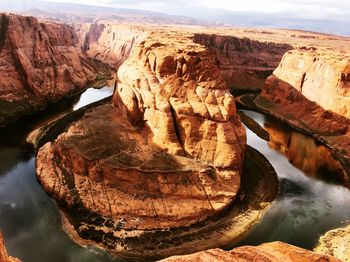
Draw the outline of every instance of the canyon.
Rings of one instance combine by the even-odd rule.
[[[278,195],[277,173],[265,157],[246,143],[246,132],[236,108],[244,107],[266,113],[315,138],[324,145],[318,148],[314,139],[310,142],[320,159],[307,166],[308,155],[298,158],[297,148],[304,145],[295,134],[283,135],[275,128],[264,126],[271,139],[270,145],[295,161],[300,168],[311,168],[315,174],[321,167],[336,171],[344,185],[349,186],[348,176],[350,159],[349,90],[349,38],[337,36],[292,30],[211,28],[116,24],[107,21],[87,24],[78,23],[71,26],[14,15],[3,14],[1,20],[1,65],[0,76],[3,80],[0,87],[1,111],[0,124],[5,125],[26,114],[32,113],[60,99],[82,91],[90,84],[109,78],[112,72],[117,71],[113,96],[100,103],[84,108],[67,118],[59,118],[36,131],[46,130],[35,143],[39,146],[36,156],[36,176],[42,187],[60,206],[65,230],[73,240],[81,245],[97,246],[118,257],[129,259],[159,259],[207,250],[187,257],[170,258],[166,261],[197,261],[230,259],[280,261],[287,259],[317,261],[337,261],[344,258],[341,253],[322,249],[315,250],[335,257],[318,254],[283,243],[270,243],[255,247],[238,247],[229,252],[214,248],[230,248],[246,235],[261,219]],[[333,157],[332,162],[321,161]]]

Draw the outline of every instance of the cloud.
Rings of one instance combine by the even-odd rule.
[[[339,18],[338,16],[345,18],[350,14],[350,1],[346,0],[338,0],[334,1],[324,0],[263,0],[265,1],[257,0],[214,0],[194,0],[190,1],[182,0],[167,1],[155,0],[48,0],[55,2],[68,2],[104,6],[108,6],[132,8],[163,12],[170,14],[183,15],[187,15],[192,14],[193,16],[200,15],[201,12],[207,12],[213,10],[218,10],[238,12],[254,12],[267,14],[284,13],[289,17],[317,19],[334,17]]]

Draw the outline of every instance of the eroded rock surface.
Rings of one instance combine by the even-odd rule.
[[[1,14],[0,19],[0,77],[1,81],[0,88],[0,125],[3,125],[18,118],[19,116],[33,112],[45,106],[47,103],[56,101],[64,96],[68,96],[84,88],[96,78],[98,69],[91,61],[81,54],[77,39],[74,30],[68,25],[45,22],[45,23],[40,22],[35,18],[9,14]]]
[[[104,104],[87,111],[83,117],[73,124],[54,141],[45,144],[38,152],[36,162],[37,176],[45,190],[59,202],[66,214],[68,222],[74,227],[68,230],[78,242],[89,240],[115,254],[128,257],[162,258],[174,254],[188,253],[218,246],[226,246],[237,240],[259,220],[263,211],[278,193],[276,175],[266,160],[254,151],[248,154],[250,162],[244,169],[250,171],[243,190],[241,183],[242,168],[246,149],[245,131],[236,112],[235,103],[222,74],[213,62],[211,54],[206,47],[192,42],[193,38],[176,33],[162,32],[162,38],[158,33],[150,33],[146,39],[133,48],[131,55],[120,67],[118,73],[119,82],[111,104]],[[239,188],[243,194],[237,198]]]
[[[294,87],[299,92],[309,100],[315,102],[326,110],[330,110],[350,119],[350,56],[341,53],[319,50],[316,48],[305,48],[287,52],[274,72],[272,77],[267,83],[269,86],[272,82],[282,80]]]
[[[340,260],[330,256],[317,254],[310,251],[280,242],[272,242],[270,243],[264,244],[255,247],[251,246],[244,246],[235,248],[230,251],[226,251],[219,249],[213,249],[185,256],[177,256],[162,260],[165,262],[183,262],[188,261],[199,262],[203,261],[222,262],[229,261],[246,262],[255,261],[278,262],[292,261],[295,262],[299,261],[320,262],[340,262]]]
[[[329,231],[322,236],[321,237],[317,246],[314,250],[316,253],[331,255],[345,262],[350,261],[350,225],[343,228],[334,229]]]

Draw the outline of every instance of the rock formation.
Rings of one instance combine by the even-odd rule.
[[[0,261],[3,262],[20,262],[20,260],[16,258],[12,257],[8,255],[4,244],[4,240],[2,235],[0,232]]]
[[[350,225],[345,227],[332,230],[329,231],[322,236],[321,237],[317,246],[314,251],[321,254],[325,254],[333,256],[341,260],[342,261],[346,262],[350,261]]]
[[[79,24],[74,24],[74,29],[78,36],[80,45],[83,52],[91,58],[100,60],[117,68],[121,65],[130,54],[132,47],[140,42],[144,38],[148,35],[148,30],[140,26],[132,25],[115,24],[107,22],[105,23]]]
[[[282,44],[271,42],[265,42],[232,36],[223,36],[212,34],[199,34],[195,34],[194,41],[207,47],[210,51],[212,53],[213,61],[219,69],[224,77],[229,87],[236,89],[263,89],[266,78],[271,75],[273,71],[278,65],[281,59],[286,52],[293,48],[290,44]]]
[[[63,24],[49,23],[41,23],[36,18],[19,16],[10,14],[1,14],[0,19],[0,77],[1,81],[0,88],[0,125],[6,124],[22,115],[30,113],[44,107],[47,103],[56,101],[61,98],[72,94],[83,89],[96,78],[98,69],[91,60],[82,55],[78,43],[76,36],[72,27]]]
[[[281,242],[270,242],[272,243],[263,244],[257,247],[247,246],[237,247],[230,251],[225,251],[221,249],[213,249],[189,255],[171,257],[160,261],[167,262],[187,262],[185,261],[198,262],[210,261],[213,262],[228,262],[232,261],[239,262],[262,261],[271,262],[299,261],[318,262],[340,262],[340,260],[327,255],[322,255],[311,252],[311,251],[300,248]]]
[[[286,53],[280,63],[267,83],[269,85],[276,81],[283,81],[289,84],[309,100],[315,102],[325,110],[329,110],[350,119],[350,56],[340,53],[325,51],[314,48],[303,48],[301,49],[293,50]]]
[[[88,110],[82,118],[68,127],[67,131],[58,136],[55,141],[49,142],[39,149],[36,160],[37,176],[45,190],[60,203],[66,213],[68,221],[73,227],[68,230],[78,242],[90,240],[116,255],[156,258],[177,254],[193,252],[219,245],[226,246],[237,240],[258,221],[263,211],[277,194],[277,179],[269,164],[255,151],[248,154],[251,163],[244,168],[249,171],[250,183],[254,183],[254,189],[237,198],[238,190],[244,191],[241,182],[242,167],[246,148],[245,131],[236,112],[235,103],[222,74],[214,62],[211,52],[204,46],[193,42],[193,37],[188,37],[176,32],[160,31],[154,32],[133,48],[129,58],[122,64],[118,71],[119,82],[113,98],[113,105],[107,103]]]

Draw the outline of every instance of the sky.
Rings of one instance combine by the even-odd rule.
[[[48,8],[50,12],[55,11],[56,5],[49,7],[43,2],[69,3],[98,6],[134,9],[152,11],[172,15],[177,15],[195,18],[201,22],[217,23],[227,25],[251,27],[282,28],[302,29],[305,30],[344,35],[350,36],[350,0],[0,0],[0,10],[18,11],[19,9],[28,10],[31,8],[43,9]],[[81,7],[66,5],[62,5],[68,10],[76,10]]]
[[[206,14],[211,11],[217,11],[221,10],[239,12],[256,12],[266,14],[286,13],[289,18],[318,19],[350,19],[350,0],[190,0],[176,0],[172,1],[168,0],[163,1],[157,0],[48,0],[54,2],[67,2],[105,6],[109,6],[131,8],[147,10],[161,12],[169,14],[200,16],[200,12]]]

